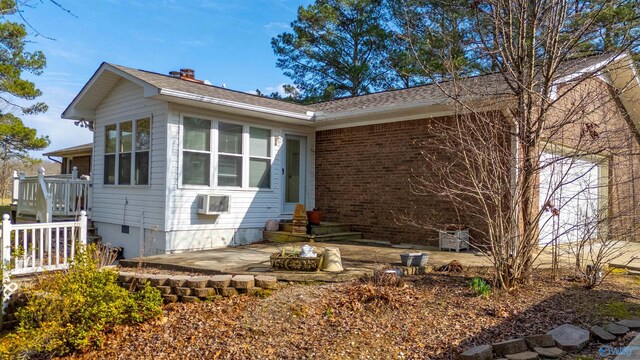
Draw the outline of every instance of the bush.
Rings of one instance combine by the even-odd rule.
[[[38,354],[52,354],[59,355],[93,346],[98,346],[104,341],[104,331],[116,325],[142,322],[159,316],[162,312],[162,299],[159,291],[147,285],[137,293],[131,293],[117,284],[118,275],[115,271],[99,268],[94,256],[95,248],[91,246],[77,254],[68,271],[51,273],[40,278],[32,288],[26,289],[27,303],[16,313],[19,323],[15,333],[0,340],[0,357],[31,356]]]
[[[479,277],[474,277],[470,282],[470,286],[472,290],[476,296],[487,297],[491,294],[492,290],[491,291],[491,286],[483,279]]]

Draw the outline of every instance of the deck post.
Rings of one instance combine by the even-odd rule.
[[[87,218],[86,211],[82,210],[80,213],[80,217],[79,222],[80,222],[79,231],[80,231],[79,238],[79,243],[84,246],[87,245]]]
[[[71,179],[73,180],[77,180],[78,178],[78,168],[75,166],[74,166],[71,173]]]
[[[19,192],[20,178],[17,171],[15,170],[14,169],[12,176],[12,204],[17,204],[17,203],[19,196]]]
[[[9,214],[4,214],[2,218],[2,303],[0,320],[0,324],[2,324],[9,301],[12,295],[17,289],[17,284],[11,283],[10,278],[11,252],[11,236],[12,226]]]

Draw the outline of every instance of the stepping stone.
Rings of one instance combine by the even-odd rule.
[[[555,347],[555,341],[552,336],[545,334],[542,334],[538,335],[526,336],[525,339],[530,348],[539,347]]]
[[[223,288],[219,289],[219,294],[225,297],[228,297],[233,296],[238,294],[238,292],[236,288],[230,287],[226,287],[228,288]]]
[[[537,352],[525,351],[527,352],[523,352],[514,354],[510,354],[506,355],[506,358],[510,360],[538,360],[539,356]]]
[[[254,287],[255,286],[254,277],[253,275],[236,275],[231,278],[231,286],[237,289],[249,289]]]
[[[170,277],[167,282],[168,285],[172,287],[183,287],[188,279],[191,277],[187,276],[181,275],[176,275],[171,277]]]
[[[551,358],[553,359],[558,358],[564,354],[564,351],[556,347],[534,347],[534,351],[544,358]]]
[[[255,276],[255,286],[265,289],[277,289],[277,279],[275,276],[257,275],[259,276]]]
[[[618,325],[621,325],[633,330],[640,329],[640,320],[635,320],[625,319],[617,322]]]
[[[625,334],[631,330],[628,327],[624,326],[614,323],[609,323],[603,328],[607,331],[612,334],[617,336],[621,336]]]
[[[169,286],[156,286],[156,290],[157,288],[159,290],[161,294],[171,294],[172,290],[173,289]]]
[[[214,295],[216,294],[215,289],[211,288],[197,288],[193,289],[193,294],[198,297],[203,298],[209,297]]]
[[[520,353],[528,352],[528,348],[524,339],[520,338],[521,339],[513,339],[492,344],[493,350],[498,357],[502,357],[506,355]]]
[[[209,286],[213,288],[219,288],[217,289],[227,288],[230,284],[232,277],[231,275],[214,275],[209,278]]]
[[[599,326],[592,326],[590,330],[592,334],[600,340],[604,342],[608,342],[616,340],[616,336],[612,334],[603,328]]]
[[[166,284],[168,279],[168,276],[164,275],[148,275],[147,278],[150,284],[155,287],[162,286]]]
[[[178,295],[170,294],[162,294],[162,297],[165,303],[174,303],[178,301]]]
[[[492,346],[490,345],[480,345],[467,350],[460,355],[460,360],[489,360],[493,359]]]
[[[578,351],[583,349],[588,343],[590,339],[590,335],[589,331],[583,329],[569,324],[564,324],[546,333],[552,336],[556,343],[557,347],[565,351]]]
[[[174,289],[175,294],[181,296],[187,296],[191,295],[192,291],[192,289],[187,287],[178,287]]]
[[[206,288],[208,284],[209,280],[209,277],[201,276],[197,276],[199,277],[194,277],[186,281],[186,286],[191,288],[193,289],[197,289]]]

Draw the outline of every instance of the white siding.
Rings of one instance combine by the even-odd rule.
[[[149,229],[157,229],[162,232],[165,228],[166,180],[166,146],[167,142],[166,133],[167,106],[166,102],[151,100],[143,97],[143,88],[126,80],[120,80],[113,90],[96,109],[96,119],[94,125],[93,194],[92,220],[98,223],[119,225],[129,225],[132,229],[140,227],[140,215],[144,209],[144,228]],[[150,159],[150,186],[131,186],[103,185],[104,171],[105,125],[138,119],[151,116],[152,121]],[[119,246],[120,241],[114,229],[110,228],[108,232],[104,225],[98,231],[106,241]],[[165,249],[165,243],[153,245],[159,249]]]
[[[309,128],[285,125],[274,122],[251,118],[246,118],[171,104],[168,116],[169,162],[167,183],[168,189],[167,223],[166,230],[174,233],[168,237],[168,250],[181,250],[187,247],[196,248],[210,248],[255,241],[261,238],[260,229],[264,227],[266,220],[283,217],[281,209],[281,160],[280,147],[274,147],[274,155],[272,165],[272,188],[268,190],[234,190],[213,188],[191,189],[178,186],[181,172],[180,153],[181,130],[180,115],[184,114],[237,122],[240,121],[246,124],[271,128],[273,137],[282,136],[284,132],[307,136],[307,208],[314,208],[314,153],[313,149],[315,142],[313,130]],[[196,198],[200,193],[230,195],[230,213],[216,216],[197,215]]]

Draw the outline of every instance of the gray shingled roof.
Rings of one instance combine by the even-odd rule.
[[[115,68],[158,88],[175,90],[193,94],[253,105],[279,110],[302,114],[305,114],[313,109],[307,106],[268,98],[215,86],[194,82],[152,72],[130,68],[124,66],[113,64],[108,64]]]
[[[414,104],[427,106],[451,102],[451,95],[463,97],[467,100],[474,98],[491,97],[497,97],[510,94],[510,90],[507,83],[501,73],[466,78],[454,82],[450,81],[435,84],[431,84],[396,90],[386,91],[353,97],[338,99],[309,105],[326,116],[337,113],[388,107],[396,105]],[[602,54],[570,60],[564,63],[559,70],[560,77],[571,74],[612,59],[612,54]]]
[[[451,94],[463,97],[468,100],[475,98],[494,97],[509,94],[509,87],[501,74],[492,74],[445,82],[420,86],[404,89],[386,91],[307,105],[303,105],[272,99],[215,86],[188,81],[166,75],[110,64],[112,66],[155,87],[221,99],[295,113],[305,114],[309,111],[318,112],[324,117],[329,117],[333,114],[404,105],[434,105],[451,102]],[[562,66],[560,71],[562,75],[574,73],[614,58],[611,54],[603,54],[575,59],[568,61]]]

